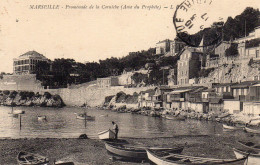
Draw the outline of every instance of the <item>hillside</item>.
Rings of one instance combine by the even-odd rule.
[[[259,68],[256,66],[248,66],[249,60],[246,61],[242,61],[244,62],[241,64],[227,64],[223,65],[218,68],[214,69],[213,71],[209,73],[208,77],[204,78],[200,78],[200,83],[211,83],[215,82],[218,83],[218,82],[222,83],[239,82],[246,81],[250,81],[254,80],[254,77],[259,75],[260,73]]]

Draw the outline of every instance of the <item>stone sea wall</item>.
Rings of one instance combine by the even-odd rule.
[[[119,86],[106,88],[99,88],[95,85],[92,85],[92,86],[76,88],[72,89],[68,88],[60,89],[48,89],[42,90],[41,93],[43,93],[46,91],[50,92],[52,94],[56,94],[60,96],[66,105],[71,106],[83,106],[81,105],[86,104],[89,106],[93,107],[97,106],[101,106],[104,104],[105,98],[105,97],[110,96],[116,95],[117,93],[122,91],[123,92],[127,94],[133,95],[134,92],[138,93],[145,90],[150,89],[155,87],[151,86],[149,87],[131,88],[124,88],[123,86]]]

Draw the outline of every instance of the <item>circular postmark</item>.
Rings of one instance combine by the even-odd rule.
[[[212,0],[184,0],[181,4],[177,6],[173,18],[173,22],[176,30],[177,36],[180,39],[184,42],[189,46],[196,47],[203,46],[205,47],[219,43],[222,39],[223,31],[222,32],[223,27],[223,23],[221,18],[217,17],[212,8]],[[200,45],[202,40],[203,38],[203,45]]]

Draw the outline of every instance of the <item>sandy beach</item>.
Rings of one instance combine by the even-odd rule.
[[[70,139],[34,138],[32,139],[1,139],[0,142],[1,153],[0,162],[1,165],[12,165],[17,164],[16,157],[19,151],[26,151],[40,154],[49,158],[51,162],[60,160],[69,161],[73,161],[77,165],[88,165],[111,164],[137,164],[139,163],[128,162],[124,162],[117,160],[112,160],[111,157],[107,152],[103,141],[96,139]],[[178,145],[182,145],[186,143],[183,153],[188,155],[205,157],[220,158],[236,158],[232,150],[232,146],[240,147],[236,142],[237,140],[252,141],[257,142],[259,139],[259,137],[252,135],[247,135],[247,137],[240,137],[226,136],[214,135],[210,136],[206,135],[199,136],[181,136],[158,138],[119,138],[132,144],[138,146],[154,146],[169,147]],[[142,164],[149,164],[147,161]]]

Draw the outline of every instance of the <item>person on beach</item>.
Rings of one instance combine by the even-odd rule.
[[[118,131],[119,133],[118,125],[113,121],[112,120],[113,128],[113,129],[115,133],[115,139],[119,138],[118,137]]]

